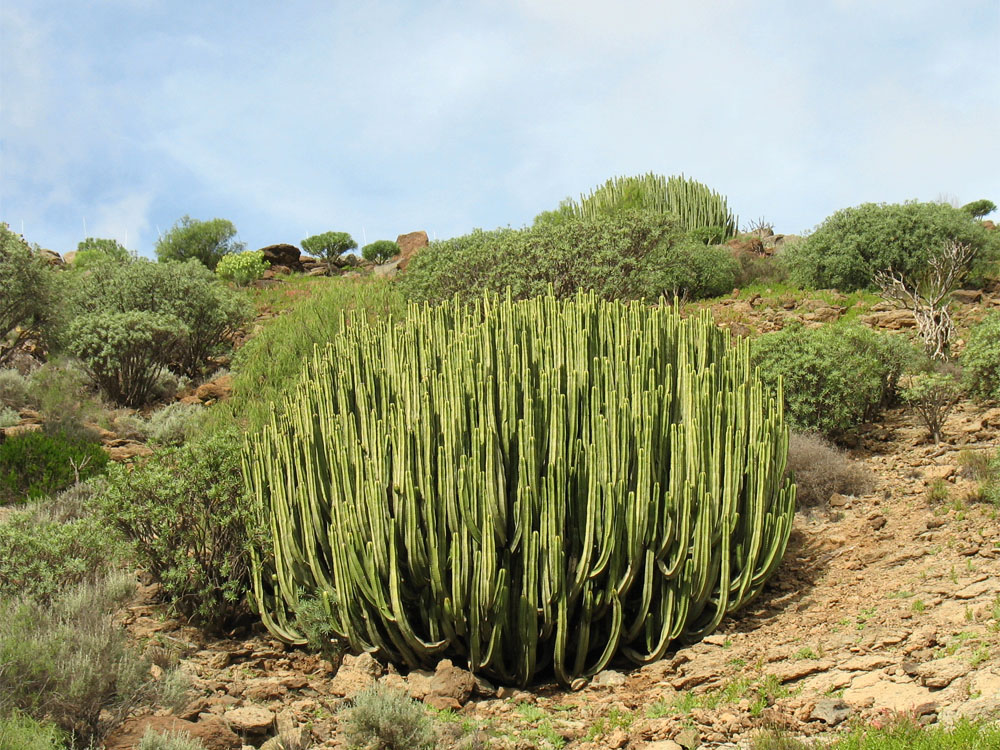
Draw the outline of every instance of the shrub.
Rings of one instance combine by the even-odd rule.
[[[176,732],[158,733],[148,727],[146,732],[140,740],[135,750],[206,750],[205,745],[198,740],[191,737],[188,733]]]
[[[458,295],[477,297],[485,291],[503,293],[509,286],[514,299],[524,299],[545,294],[550,286],[558,298],[570,297],[580,290],[592,290],[605,299],[655,298],[665,291],[658,275],[669,257],[670,242],[680,236],[668,218],[648,212],[625,212],[585,219],[576,217],[519,230],[501,229],[489,232],[478,230],[462,237],[432,243],[412,259],[400,281],[405,294],[415,301],[439,301]]]
[[[167,446],[179,445],[195,436],[205,417],[205,408],[198,404],[188,404],[177,402],[151,413],[147,421],[147,436],[150,442],[158,445]]]
[[[994,452],[982,451],[962,451],[959,455],[959,463],[965,473],[979,484],[973,495],[975,499],[1000,505],[1000,449]]]
[[[215,270],[217,275],[224,280],[230,281],[239,286],[244,286],[261,278],[270,265],[265,258],[262,250],[255,250],[226,255],[220,260]]]
[[[386,262],[400,253],[399,245],[395,242],[390,240],[380,240],[364,246],[362,249],[362,257],[376,264],[381,264]]]
[[[770,285],[782,284],[787,278],[787,271],[779,256],[763,256],[756,253],[740,250],[736,250],[733,256],[737,263],[738,267],[735,283],[737,287],[742,288],[753,284]]]
[[[160,583],[176,610],[212,630],[230,623],[244,611],[244,596],[249,578],[249,548],[255,532],[252,515],[244,494],[240,463],[239,436],[234,432],[219,432],[200,441],[155,453],[146,463],[132,469],[115,465],[109,473],[109,487],[96,501],[105,524],[121,533],[133,547],[134,559]]]
[[[78,244],[76,254],[70,267],[73,271],[83,271],[108,262],[127,263],[133,259],[133,255],[122,245],[112,239],[88,238]]]
[[[913,276],[926,264],[929,252],[951,240],[971,246],[980,257],[979,267],[989,263],[996,254],[1000,241],[965,212],[942,203],[909,202],[902,204],[866,204],[841,210],[829,217],[805,240],[788,248],[782,255],[793,281],[805,287],[832,288],[847,291],[872,287],[876,272],[887,271]]]
[[[818,434],[793,430],[789,442],[787,472],[794,480],[797,488],[796,497],[799,506],[824,506],[834,493],[856,496],[871,491],[874,484],[874,476],[864,465],[852,460],[847,454]]]
[[[902,390],[901,395],[904,401],[914,408],[923,423],[927,428],[935,445],[940,442],[945,419],[957,403],[961,395],[960,383],[952,374],[938,371],[913,374],[909,377]]]
[[[656,271],[657,284],[672,297],[684,299],[697,299],[719,296],[733,290],[739,266],[736,261],[726,248],[715,246],[707,246],[688,241],[680,243],[669,248]]]
[[[995,211],[997,207],[995,203],[988,199],[980,199],[961,206],[961,210],[970,216],[975,219],[981,219],[987,215]]]
[[[78,278],[69,293],[70,303],[77,316],[95,313],[152,313],[175,318],[180,321],[176,331],[182,334],[171,348],[171,370],[192,378],[201,376],[213,366],[211,359],[226,349],[234,332],[252,316],[252,305],[243,293],[229,288],[197,261],[158,264],[138,259],[128,264],[105,264],[97,271]],[[67,344],[72,345],[72,336]]]
[[[357,244],[349,234],[344,232],[327,232],[312,236],[302,240],[302,248],[312,256],[325,261],[329,273],[332,269],[334,264],[343,254],[349,250],[357,248]]]
[[[225,255],[242,252],[245,248],[245,244],[236,240],[237,230],[230,221],[217,218],[207,221],[196,220],[185,215],[155,243],[156,257],[161,261],[183,261],[196,260],[213,271]]]
[[[18,712],[8,716],[0,716],[0,750],[63,750],[66,746],[65,736],[55,725],[48,722],[39,722]]]
[[[175,353],[186,333],[179,318],[159,313],[136,311],[123,312],[102,312],[86,314],[75,319],[69,328],[70,351],[81,360],[92,380],[112,402],[126,406],[137,407],[147,403],[161,372],[175,358]]]
[[[49,719],[65,733],[74,735],[82,748],[152,693],[147,664],[128,648],[126,633],[113,622],[112,614],[133,594],[135,583],[127,577],[117,576],[96,585],[81,586],[66,590],[47,604],[25,599],[0,598],[0,716],[20,711],[36,720]]]
[[[777,389],[779,379],[783,379],[787,417],[792,425],[802,430],[814,430],[836,439],[867,420],[873,419],[894,397],[898,379],[910,355],[906,346],[888,335],[877,333],[858,324],[836,324],[808,330],[799,325],[791,325],[781,331],[764,335],[753,341],[753,357],[763,380],[773,389]]]
[[[104,577],[117,562],[119,543],[107,534],[107,530],[92,516],[63,521],[56,518],[47,518],[44,510],[18,512],[0,525],[0,596],[13,598],[21,594],[44,602],[77,584],[92,583]]]
[[[27,407],[34,403],[29,392],[29,379],[14,369],[0,369],[0,404],[16,409]]]
[[[68,358],[59,358],[48,361],[31,375],[28,381],[30,404],[38,408],[44,419],[44,430],[51,434],[61,433],[78,439],[93,440],[95,435],[84,423],[95,419],[101,411],[102,407],[86,371],[78,361]]]
[[[964,384],[968,392],[974,397],[981,400],[1000,400],[1000,312],[992,312],[984,320],[970,330],[967,343],[960,359],[963,368]]]
[[[0,429],[6,428],[16,425],[21,421],[20,414],[17,410],[6,407],[0,407]]]
[[[51,292],[52,287],[51,272],[46,263],[35,254],[21,236],[11,231],[6,223],[0,223],[0,288],[4,291],[0,299],[0,367],[31,335],[37,335],[50,320],[52,307]]]
[[[385,687],[377,684],[356,694],[352,706],[343,710],[341,721],[342,730],[349,747],[367,750],[429,750],[435,747],[436,737],[431,719],[422,704],[409,697],[404,691]]]
[[[8,502],[41,497],[64,489],[75,482],[102,473],[108,461],[108,457],[101,447],[87,441],[68,437],[61,434],[53,434],[37,431],[20,433],[0,443],[0,501]]]

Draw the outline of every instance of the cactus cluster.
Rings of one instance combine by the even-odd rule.
[[[255,603],[268,629],[292,644],[306,641],[294,617],[301,600],[324,607],[333,633],[356,651],[371,650],[411,667],[430,666],[446,654],[503,683],[524,685],[544,670],[565,685],[598,672],[618,653],[639,664],[654,661],[677,639],[696,640],[713,631],[722,619],[759,593],[785,552],[794,505],[794,486],[784,478],[787,438],[780,399],[764,389],[751,366],[746,342],[732,342],[706,315],[683,320],[675,308],[598,300],[593,294],[560,301],[550,295],[519,302],[487,295],[475,304],[412,308],[405,320],[351,324],[310,362],[296,391],[262,433],[248,437],[244,467],[272,546],[254,561]]]
[[[639,177],[618,177],[610,179],[604,184],[570,205],[575,214],[587,218],[623,209],[641,209],[675,216],[685,230],[716,227],[722,229],[722,241],[735,237],[738,230],[738,218],[729,211],[726,198],[698,181],[680,176],[667,177],[652,173]]]

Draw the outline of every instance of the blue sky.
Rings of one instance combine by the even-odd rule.
[[[763,216],[784,232],[806,232],[837,209],[869,201],[1000,199],[1000,2],[993,0],[646,1],[538,0],[443,2],[189,2],[185,0],[0,0],[0,218],[31,241],[64,253],[87,235],[115,238],[150,256],[155,239],[181,216],[230,219],[250,249],[330,230],[349,231],[361,244],[422,228],[439,239],[482,228],[530,223],[534,215],[620,174],[686,174],[725,194],[743,224]]]

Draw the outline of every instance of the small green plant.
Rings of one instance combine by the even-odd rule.
[[[400,250],[399,246],[396,242],[389,240],[380,240],[364,246],[362,249],[362,257],[367,260],[376,264],[382,264],[399,254]]]
[[[947,482],[943,479],[937,478],[931,482],[926,491],[926,496],[929,503],[934,504],[941,504],[948,500],[950,493]]]
[[[922,599],[915,599],[912,604],[911,607],[914,612],[919,613],[926,611],[927,607]]]
[[[298,598],[294,612],[296,627],[302,632],[306,639],[308,648],[321,654],[333,664],[338,664],[345,646],[336,638],[329,611],[319,599],[303,595]]]
[[[269,266],[269,262],[265,259],[263,251],[257,250],[230,254],[223,256],[216,267],[215,271],[218,276],[239,286],[244,286],[261,278]]]
[[[353,696],[353,705],[343,710],[341,721],[342,730],[349,747],[367,750],[430,750],[435,747],[436,737],[431,720],[423,706],[408,696],[405,692],[377,684]]]
[[[52,723],[37,721],[19,712],[15,712],[7,716],[0,716],[0,750],[63,750],[66,746],[65,736],[61,730]]]
[[[803,647],[796,653],[795,658],[798,659],[815,659],[818,657],[811,647]]]
[[[943,372],[929,372],[910,376],[904,384],[901,394],[904,401],[913,407],[928,430],[935,445],[940,443],[945,420],[960,399],[961,391],[958,381],[950,374]]]
[[[0,503],[40,498],[64,489],[74,483],[102,473],[108,461],[108,456],[100,446],[85,440],[72,438],[62,434],[52,435],[39,431],[21,433],[5,440],[0,446]]]
[[[0,429],[2,429],[16,425],[21,421],[19,412],[9,407],[0,407]]]
[[[14,409],[19,409],[33,404],[34,402],[30,394],[29,379],[16,370],[12,369],[0,369],[0,405]]]
[[[302,249],[312,256],[325,261],[328,273],[332,272],[337,260],[347,251],[357,248],[357,243],[348,233],[331,231],[309,237],[302,240]]]

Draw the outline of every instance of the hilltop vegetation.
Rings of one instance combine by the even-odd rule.
[[[779,677],[748,664],[746,680],[676,688],[678,704],[622,707],[576,731],[549,709],[575,693],[510,691],[556,680],[572,688],[632,661],[661,671],[687,653],[680,640],[699,641],[720,627],[753,629],[759,603],[790,619],[811,605],[786,608],[768,592],[803,583],[801,530],[824,512],[823,532],[839,535],[837,514],[871,493],[896,496],[914,478],[863,463],[892,419],[914,427],[905,460],[958,448],[995,424],[982,416],[976,430],[958,435],[955,415],[989,411],[1000,398],[1000,311],[1000,235],[985,221],[992,204],[866,204],[836,212],[804,239],[785,238],[761,220],[741,233],[724,197],[691,179],[651,176],[617,179],[538,217],[529,228],[482,231],[435,242],[400,264],[396,242],[372,242],[358,260],[351,236],[332,230],[289,245],[246,252],[230,222],[183,219],[159,242],[159,263],[136,257],[114,241],[87,237],[65,265],[0,224],[0,745],[82,748],[150,724],[154,707],[188,717],[170,725],[261,742],[269,731],[214,700],[213,675],[225,674],[237,703],[253,709],[311,690],[305,677],[249,678],[223,659],[151,634],[122,631],[120,608],[144,581],[142,611],[161,612],[191,644],[247,642],[269,671],[307,664],[323,688],[384,669],[367,655],[331,676],[343,653],[370,652],[401,667],[435,669],[380,678],[444,712],[432,715],[395,692],[365,694],[340,718],[299,706],[281,742],[311,739],[331,747],[341,730],[358,745],[389,736],[445,747],[600,747],[637,740],[640,723],[728,706],[754,720],[790,708],[795,698]],[[917,493],[958,527],[970,513],[984,530],[996,520],[1000,459],[996,443],[978,439],[962,467]],[[973,670],[997,664],[988,625],[1000,616],[987,608],[969,612],[981,650]],[[939,732],[935,741],[994,742],[995,731],[982,722]],[[933,736],[904,721],[868,735],[886,743]],[[492,708],[450,733],[473,690]],[[958,510],[947,484],[961,474],[976,495]],[[492,701],[483,675],[502,683],[515,702]],[[916,303],[905,310],[885,281],[898,278]],[[795,548],[792,573],[778,566],[788,544]],[[171,740],[152,733],[142,747],[170,747]],[[804,510],[792,516],[793,481]],[[584,700],[566,709],[593,718]],[[750,634],[740,648],[766,651]],[[877,526],[887,507],[860,520]],[[279,641],[264,646],[262,622]],[[642,683],[647,667],[626,678]]]

